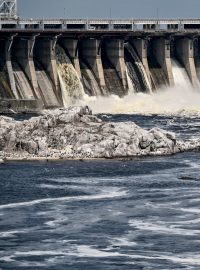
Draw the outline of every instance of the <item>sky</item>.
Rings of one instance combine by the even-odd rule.
[[[18,13],[20,17],[27,18],[111,18],[157,18],[157,16],[160,18],[200,18],[200,0],[18,0]]]

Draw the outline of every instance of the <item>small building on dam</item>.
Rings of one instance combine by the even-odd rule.
[[[177,84],[177,70],[193,88],[200,88],[200,20],[77,20],[31,20],[25,20],[17,18],[1,18],[0,23],[0,106],[5,110],[12,108],[24,108],[29,109],[62,107],[72,104],[78,99],[86,96],[102,96],[117,95],[121,97],[131,92],[145,92],[150,93],[166,86],[173,86]]]

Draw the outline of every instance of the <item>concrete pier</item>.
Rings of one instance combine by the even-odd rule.
[[[194,56],[195,64],[197,75],[197,76],[200,82],[200,40],[196,39],[194,41]]]
[[[11,56],[11,50],[13,42],[13,38],[8,39],[10,40],[6,40],[5,44],[5,48],[6,64],[6,69],[8,74],[11,90],[16,100],[20,99],[19,93],[17,91],[15,82],[13,69],[12,65]]]
[[[156,59],[159,64],[163,70],[168,80],[168,82],[170,86],[174,86],[174,80],[172,70],[171,56],[170,49],[170,40],[168,39],[161,38],[153,40],[153,52]]]
[[[33,57],[36,73],[37,80],[40,92],[41,97],[42,95],[42,100],[45,108],[53,108],[58,107],[63,105],[58,77],[56,59],[55,52],[55,48],[54,44],[53,39],[45,38],[37,38],[35,42],[35,44],[33,52]]]
[[[30,82],[33,89],[33,94],[37,100],[38,99],[41,100],[41,94],[40,94],[37,80],[35,68],[33,60],[33,52],[35,41],[35,37],[31,38],[24,39],[18,38],[16,38],[13,44],[13,46],[12,53],[14,58],[18,61],[29,81]]]
[[[103,69],[101,57],[101,41],[96,39],[83,39],[81,43],[81,56],[91,69],[96,78],[99,85],[101,89],[102,93],[102,95],[105,95],[106,93],[106,86]]]
[[[184,66],[187,72],[192,84],[194,87],[198,87],[200,86],[199,81],[197,77],[197,74],[195,66],[194,55],[194,48],[193,39],[188,38],[184,37],[184,38],[177,39],[175,43],[176,48],[176,52],[177,56],[180,61]]]
[[[11,89],[10,81],[8,76],[7,67],[6,50],[6,42],[5,40],[1,40],[0,43],[0,97],[7,98],[14,98],[14,94],[12,90]]]
[[[124,59],[124,40],[120,39],[107,39],[109,40],[105,40],[105,47],[108,59],[112,64],[116,70],[118,74],[124,88],[124,89],[126,93],[128,89],[128,85],[126,71],[126,67]]]
[[[58,77],[56,59],[55,48],[57,40],[54,39],[56,38],[38,38],[35,45],[34,52],[35,57],[39,60],[42,65],[49,76],[53,84],[54,89],[54,93],[55,93],[57,98],[61,105],[62,102],[61,99],[61,94],[59,85],[59,81]]]

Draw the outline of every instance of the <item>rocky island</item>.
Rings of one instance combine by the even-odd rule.
[[[81,107],[70,107],[66,109],[46,110],[39,116],[30,118],[29,120],[17,121],[11,117],[0,116],[0,160],[10,159],[14,160],[23,159],[27,160],[32,159],[81,159],[104,158],[119,158],[150,155],[167,155],[190,150],[199,149],[200,143],[196,142],[184,141],[176,138],[175,134],[158,128],[154,128],[148,131],[143,129],[134,123],[130,122],[120,123],[106,122],[95,116],[87,106]]]

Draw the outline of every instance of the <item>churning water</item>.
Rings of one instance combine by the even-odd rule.
[[[170,269],[177,270],[181,269],[194,270],[200,270],[200,211],[199,207],[200,199],[200,180],[199,173],[200,165],[198,153],[187,153],[168,157],[135,158],[129,161],[122,160],[114,161],[64,161],[52,163],[11,163],[0,166],[0,269],[4,270],[11,269],[20,270],[25,269],[44,270],[73,270],[84,269],[99,270],[106,269],[111,270]],[[200,135],[200,117],[193,117],[146,115],[129,115],[102,115],[103,118],[115,121],[133,121],[140,124],[145,128],[158,127],[166,127],[185,138],[192,138]]]
[[[163,86],[155,91],[152,92],[146,71],[142,63],[133,48],[127,43],[125,47],[126,57],[126,73],[129,91],[128,94],[121,98],[113,91],[105,95],[101,93],[101,90],[95,78],[92,74],[92,71],[85,67],[83,75],[88,78],[88,86],[86,87],[87,82],[84,78],[84,87],[77,72],[73,66],[71,61],[64,50],[64,49],[58,46],[56,47],[57,63],[58,72],[64,105],[68,106],[73,104],[78,105],[87,105],[92,108],[94,113],[110,113],[114,114],[119,113],[125,113],[160,114],[177,114],[185,112],[192,114],[200,112],[200,89],[195,89],[193,88],[185,68],[180,64],[176,58],[171,58],[172,66],[172,72],[175,85],[172,87]],[[89,94],[89,90],[83,88],[87,87],[93,92]],[[146,92],[142,92],[142,88],[146,89]],[[113,81],[113,89],[116,88]],[[112,83],[112,77],[109,82]]]
[[[147,114],[186,114],[200,114],[200,89],[193,88],[191,84],[188,76],[185,70],[176,59],[172,59],[172,70],[175,81],[175,85],[172,87],[163,87],[152,93],[136,92],[133,84],[131,84],[131,78],[129,73],[128,76],[129,88],[129,92],[125,97],[121,98],[116,95],[111,95],[107,97],[100,96],[96,97],[92,97],[85,96],[85,98],[81,100],[77,100],[76,103],[78,105],[88,105],[92,109],[94,113],[104,113],[117,114],[121,113],[130,114],[136,113]]]
[[[113,95],[109,97],[88,98],[84,100],[77,101],[76,105],[87,105],[96,113],[109,113],[113,114],[124,113],[133,114],[131,113],[152,114],[172,114],[187,113],[192,114],[200,112],[200,89],[195,90],[191,86],[190,88],[178,86],[180,87],[174,87],[164,88],[155,93],[150,94],[142,93],[131,93],[123,98]]]

